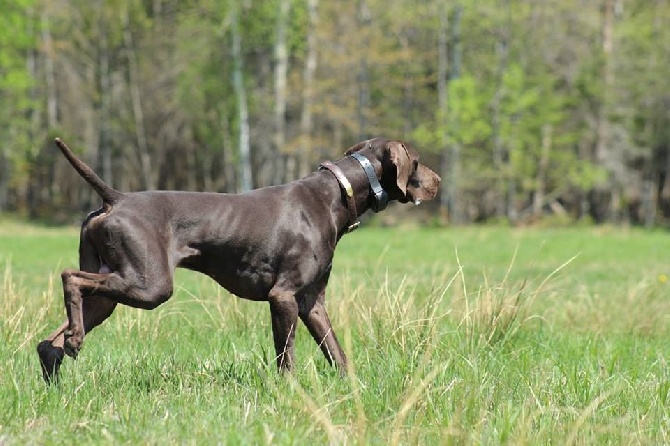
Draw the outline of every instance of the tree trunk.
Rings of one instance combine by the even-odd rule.
[[[601,69],[602,91],[601,103],[598,112],[596,134],[596,149],[595,158],[598,163],[602,163],[606,160],[608,153],[608,142],[609,137],[607,117],[607,106],[609,90],[611,86],[612,79],[611,58],[613,50],[613,32],[614,10],[614,0],[604,0],[603,10],[602,36],[602,52],[603,60]]]
[[[508,183],[507,211],[506,216],[509,222],[513,224],[518,220],[518,212],[516,204],[517,186],[516,179],[512,176],[510,176]]]
[[[450,145],[449,156],[449,162],[450,166],[447,181],[449,183],[448,190],[448,209],[450,221],[456,224],[461,222],[459,205],[460,197],[459,184],[460,178],[460,145],[456,138],[452,138]],[[461,41],[461,25],[462,5],[457,4],[454,12],[453,35],[452,67],[450,80],[458,79],[460,76],[462,52]],[[452,117],[450,120],[452,124],[450,127],[453,135],[457,133],[459,124],[456,118]]]
[[[415,76],[408,69],[403,76],[403,97],[402,101],[403,119],[402,139],[407,139],[411,138],[411,133],[416,127],[415,116],[414,112],[415,108]],[[409,45],[407,49],[409,52]]]
[[[235,170],[235,158],[233,150],[233,144],[229,122],[229,118],[226,112],[226,104],[221,104],[219,108],[220,118],[222,153],[222,162],[223,170],[222,181],[217,183],[217,190],[231,193],[236,191]]]
[[[53,56],[54,52],[49,19],[46,7],[42,11],[41,18],[41,32],[44,49],[44,65],[46,86],[47,104],[47,130],[54,130],[58,125],[58,107],[56,91],[56,80]]]
[[[112,85],[110,71],[110,54],[107,30],[107,26],[102,16],[99,23],[100,33],[98,53],[99,87],[99,124],[98,153],[101,176],[104,181],[108,184],[113,185],[112,158],[111,115],[111,103],[110,99],[112,92]],[[92,199],[97,200],[96,195],[92,195]],[[99,5],[98,12],[101,8],[101,5]]]
[[[0,213],[6,210],[8,206],[9,187],[9,173],[10,175],[9,162],[7,152],[8,151],[7,146],[3,144],[0,150]]]
[[[438,62],[437,84],[438,94],[437,128],[439,149],[442,151],[440,159],[440,173],[443,180],[441,183],[440,208],[448,213],[450,192],[448,179],[449,173],[449,162],[447,149],[448,143],[448,121],[449,115],[448,102],[448,16],[446,0],[440,0],[437,5],[439,22],[438,35],[438,46],[437,50]]]
[[[505,143],[503,140],[501,128],[502,120],[501,104],[504,93],[503,79],[507,68],[509,50],[510,16],[509,0],[504,3],[506,10],[506,19],[499,33],[499,38],[496,42],[497,68],[496,67],[495,90],[492,105],[493,154],[493,165],[494,169],[497,173],[496,188],[501,195],[496,202],[495,211],[497,219],[509,214],[508,209],[510,201],[509,195],[511,192],[506,184],[506,179],[510,173],[507,165],[509,156],[506,152]]]
[[[284,154],[288,157],[286,171],[282,172],[278,165],[275,166],[274,179],[274,184],[278,184],[292,179],[296,172],[288,172],[288,168],[292,165],[291,154],[287,154],[285,150],[286,103],[287,99],[287,80],[288,60],[287,37],[287,24],[290,7],[290,0],[280,0],[276,28],[275,55],[275,112],[274,117],[275,127],[274,148],[277,161]]]
[[[8,199],[9,188],[10,159],[9,157],[10,153],[6,148],[7,144],[3,144],[3,146],[0,150],[0,211]],[[28,73],[34,80],[38,79],[38,73],[36,51],[30,50],[27,53],[26,67]],[[32,164],[28,186],[31,197],[35,196],[34,187],[34,176],[41,176],[41,163],[41,156]],[[31,138],[37,134],[37,130],[41,124],[40,111],[36,108],[30,109],[30,125],[29,130],[31,134]],[[30,89],[30,99],[38,103],[40,95],[36,88],[38,83],[36,81]],[[3,139],[9,140],[13,132],[11,128],[6,128],[2,133]],[[34,34],[33,20],[28,21],[29,30],[29,34]],[[36,203],[31,199],[28,203],[29,207]],[[29,209],[30,215],[34,213],[33,209]],[[31,13],[33,12],[31,7]]]
[[[300,124],[300,129],[301,135],[299,147],[299,177],[305,177],[309,172],[311,167],[310,158],[312,146],[312,137],[313,125],[312,110],[314,91],[314,79],[317,66],[317,44],[316,35],[318,24],[318,0],[308,0],[308,16],[309,18],[307,36],[307,52],[303,75],[302,110]]]
[[[139,66],[136,54],[130,23],[129,11],[126,6],[123,12],[122,20],[123,22],[123,36],[127,54],[128,68],[128,79],[134,117],[135,123],[135,130],[138,154],[141,170],[142,188],[146,190],[155,189],[155,183],[153,179],[145,126],[144,114],[141,101],[140,79]]]
[[[646,192],[643,198],[644,220],[645,226],[649,228],[655,226],[663,187],[663,171],[665,167],[667,173],[670,168],[670,152],[667,153],[666,166],[656,165],[655,159],[655,155],[657,144],[652,142],[654,140],[656,115],[652,97],[647,100],[647,108],[649,112],[646,122],[646,140],[651,142],[654,147],[649,154],[647,159],[648,171],[648,179],[645,183]],[[662,16],[660,7],[664,7],[665,0],[659,0],[654,3],[657,9],[653,22],[653,34],[659,33],[663,24]],[[647,67],[648,72],[653,73],[658,70],[658,58],[656,52],[651,51],[649,55]]]
[[[58,126],[56,86],[56,82],[53,55],[54,57],[54,51],[49,18],[47,8],[43,8],[40,18],[41,26],[41,36],[44,48],[44,70],[46,89],[47,102],[46,127],[47,132],[55,130]],[[60,195],[60,183],[57,176],[54,162],[49,162],[53,159],[54,153],[51,149],[51,142],[48,140],[47,152],[45,155],[48,172],[49,184],[47,191],[49,204],[56,202],[55,196]],[[74,202],[77,197],[70,197],[69,202],[71,206]],[[37,130],[33,134],[37,136]]]
[[[185,182],[184,187],[188,190],[193,191],[198,189],[198,178],[197,153],[197,147],[194,141],[193,135],[191,133],[188,129],[183,136],[184,140],[184,155],[186,160]],[[177,186],[181,189],[183,186]]]
[[[492,120],[493,142],[493,167],[497,174],[496,180],[498,193],[502,194],[496,205],[496,217],[501,217],[505,215],[505,205],[506,201],[505,186],[506,168],[505,166],[507,158],[501,132],[501,103],[503,92],[503,88],[502,81],[506,65],[507,55],[507,43],[503,40],[499,40],[496,45],[498,56],[498,73],[496,83],[496,87],[492,103]]]
[[[241,37],[239,27],[239,6],[234,6],[232,13],[232,47],[234,71],[233,76],[233,83],[238,105],[239,145],[239,173],[238,178],[239,182],[238,187],[241,192],[252,190],[251,164],[250,153],[248,111],[246,88],[244,84],[242,52],[241,51]]]
[[[642,213],[641,218],[644,223],[645,227],[650,228],[655,225],[657,211],[659,185],[656,181],[660,181],[662,167],[655,164],[655,148],[652,147],[644,162],[643,179],[643,183],[641,197],[641,209]],[[646,120],[643,134],[645,140],[652,141],[654,133],[653,113],[653,109],[649,103],[648,108],[651,112]],[[653,69],[655,64],[653,58],[650,57],[648,69]]]
[[[546,186],[546,175],[548,167],[553,135],[553,126],[550,124],[545,124],[542,128],[542,135],[541,152],[536,181],[536,188],[533,199],[533,213],[535,217],[540,217],[542,213],[542,209],[545,196]]]
[[[620,188],[615,165],[622,161],[613,159],[613,154],[611,150],[610,123],[608,118],[611,88],[613,79],[612,61],[613,45],[614,12],[615,0],[603,0],[602,30],[601,28],[602,48],[601,83],[602,84],[601,99],[596,118],[596,134],[595,157],[596,162],[607,168],[609,180],[605,187],[609,188],[609,202],[608,219],[614,223],[620,222],[621,202]]]
[[[366,50],[370,46],[368,31],[371,21],[371,17],[369,9],[365,0],[358,0],[357,17],[358,30],[363,33],[363,37],[361,47],[361,56],[359,60],[359,64],[357,78],[358,93],[357,116],[359,131],[358,139],[361,140],[368,138],[367,125],[367,115],[370,104],[370,88],[368,60],[368,54]]]
[[[656,221],[657,205],[658,201],[657,192],[658,188],[656,187],[655,178],[652,176],[655,171],[654,167],[649,165],[648,171],[649,177],[644,179],[642,201],[642,210],[643,214],[642,216],[645,227],[650,228],[654,226]]]

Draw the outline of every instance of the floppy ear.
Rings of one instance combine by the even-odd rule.
[[[388,163],[392,166],[390,171],[395,173],[397,189],[402,193],[401,199],[406,198],[408,180],[409,182],[413,162],[407,150],[403,144],[397,141],[389,142],[385,155],[388,157]]]

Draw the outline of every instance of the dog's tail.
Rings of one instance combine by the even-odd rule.
[[[69,162],[84,180],[91,185],[96,192],[102,199],[105,204],[112,205],[119,201],[123,197],[123,193],[114,189],[108,185],[87,165],[74,154],[71,150],[60,138],[56,138],[55,143]]]

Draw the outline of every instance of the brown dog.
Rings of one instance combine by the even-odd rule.
[[[330,275],[335,247],[342,235],[358,226],[357,217],[370,208],[381,212],[389,200],[418,203],[435,197],[440,183],[440,177],[418,162],[417,152],[402,142],[376,138],[349,147],[345,157],[334,163],[324,162],[319,170],[302,179],[283,185],[263,188],[240,194],[151,191],[122,193],[108,186],[59,139],[55,142],[73,167],[95,190],[103,200],[102,207],[88,215],[82,225],[79,250],[80,268],[63,270],[62,277],[67,321],[37,346],[44,378],[48,383],[56,376],[65,353],[76,359],[85,334],[109,317],[118,303],[150,310],[169,299],[173,291],[174,268],[182,267],[206,274],[232,293],[246,299],[269,302],[277,364],[280,369],[290,370],[294,363],[294,336],[298,316],[302,320],[328,360],[342,371],[346,370],[347,360],[334,332],[324,305],[326,286]]]

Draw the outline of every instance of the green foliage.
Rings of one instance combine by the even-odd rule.
[[[670,119],[667,113],[668,90],[670,92],[670,68],[666,62],[669,47],[670,33],[667,24],[670,19],[670,9],[661,2],[655,2],[645,8],[638,5],[632,5],[627,11],[626,20],[619,25],[618,49],[623,55],[621,62],[616,63],[616,71],[621,74],[616,78],[617,85],[615,104],[621,104],[614,107],[612,112],[615,118],[623,122],[634,137],[633,143],[644,157],[652,157],[654,147],[667,145],[670,138]]]
[[[255,178],[274,169],[287,179],[295,177],[297,152],[313,163],[319,158],[336,156],[360,138],[376,135],[412,139],[433,168],[457,147],[461,174],[453,185],[464,219],[504,218],[498,203],[522,208],[539,190],[566,203],[583,203],[584,193],[598,186],[603,201],[592,206],[605,208],[612,181],[628,185],[621,200],[640,210],[646,178],[654,177],[654,189],[662,188],[659,167],[665,165],[670,138],[670,123],[667,111],[670,69],[666,61],[670,46],[670,6],[667,1],[615,1],[611,55],[603,52],[603,2],[547,0],[543,2],[369,0],[356,2],[317,2],[318,24],[310,30],[307,1],[291,0],[287,32],[288,72],[284,133],[286,144],[279,161],[274,155],[275,109],[274,51],[280,0],[192,0],[176,2],[128,0],[37,2],[22,0],[2,3],[0,22],[0,131],[12,149],[2,148],[0,194],[14,197],[37,196],[70,203],[73,209],[84,204],[67,196],[76,183],[63,184],[57,165],[35,167],[31,161],[44,150],[46,104],[55,100],[58,130],[80,140],[87,156],[96,157],[99,134],[109,141],[113,175],[132,189],[138,188],[135,148],[141,129],[146,133],[147,150],[160,187],[194,188],[201,177],[215,178],[230,174],[229,166],[210,161],[234,158],[238,116],[237,101],[232,85],[231,10],[239,7],[245,89],[248,100],[252,161]],[[311,89],[311,128],[303,129],[307,32],[314,32],[317,65]],[[438,35],[446,36],[446,66],[438,67]],[[131,50],[137,59],[139,72],[130,80],[128,56]],[[446,104],[439,104],[437,89],[447,80]],[[52,43],[47,46],[42,26],[48,22]],[[605,159],[596,159],[595,148],[604,149]],[[666,210],[667,190],[657,205]],[[53,63],[54,74],[47,77],[48,62]],[[131,35],[133,48],[127,48],[126,36]],[[9,207],[21,208],[19,197]]]
[[[11,119],[17,118],[34,104],[28,93],[34,82],[27,71],[27,53],[35,46],[35,26],[34,19],[29,13],[34,2],[27,0],[11,2],[3,6],[3,12],[0,16],[0,95],[3,105],[0,117],[3,121],[4,134],[15,134],[12,130],[14,126],[9,124]]]
[[[3,142],[0,152],[0,175],[8,178],[0,178],[0,182],[15,188],[25,181],[32,144],[31,123],[27,118],[32,110],[39,109],[39,104],[32,92],[37,80],[33,79],[27,69],[27,56],[36,43],[36,24],[33,12],[34,2],[29,0],[22,0],[14,2],[2,2],[0,18],[0,105],[0,138]]]
[[[474,77],[465,75],[449,82],[448,94],[449,98],[449,106],[447,110],[437,109],[434,121],[421,124],[415,129],[412,136],[420,145],[441,149],[440,145],[445,143],[449,146],[455,144],[467,146],[476,146],[489,138],[491,134],[490,115],[487,114],[487,104],[490,98]]]
[[[490,98],[484,95],[485,90],[474,77],[466,74],[449,82],[449,92],[450,104],[446,119],[450,124],[449,140],[462,145],[468,145],[483,141],[489,138],[491,134],[490,120],[486,114],[486,105]]]

